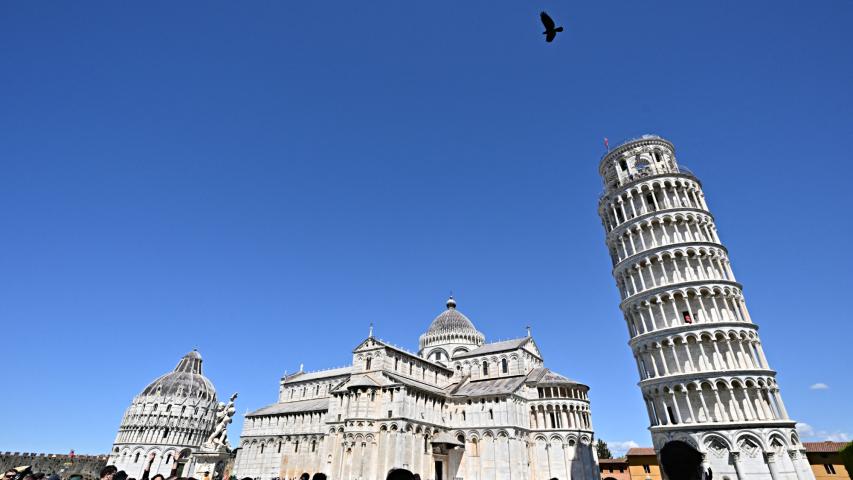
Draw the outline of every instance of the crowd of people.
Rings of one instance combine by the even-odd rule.
[[[42,472],[34,472],[29,468],[18,469],[12,468],[5,472],[3,480],[61,480],[59,475],[54,473],[55,474],[48,475]]]
[[[167,478],[160,474],[156,474],[150,478],[150,470],[156,454],[151,453],[146,460],[143,472],[140,478],[129,477],[125,471],[119,470],[113,465],[108,465],[102,468],[99,475],[100,480],[211,480],[210,476],[210,472],[204,472],[204,479],[198,479],[191,477],[178,477],[178,462],[174,462],[174,466]],[[2,480],[62,480],[59,474],[55,473],[49,475],[45,473],[32,471],[32,467],[20,467],[18,468],[11,468],[6,471]]]

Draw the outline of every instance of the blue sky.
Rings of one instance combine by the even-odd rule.
[[[453,289],[463,312],[492,340],[521,336],[529,323],[551,369],[590,384],[596,434],[615,445],[649,444],[647,422],[595,204],[602,186],[596,171],[603,143],[655,132],[675,142],[679,161],[699,174],[772,366],[778,370],[784,400],[811,440],[853,435],[849,406],[853,382],[842,356],[850,346],[850,150],[853,134],[853,2],[573,2],[527,1],[337,2],[0,2],[0,313],[5,393],[0,396],[0,450],[97,453],[108,451],[124,408],[151,379],[173,368],[180,356],[197,346],[222,398],[237,390],[240,414],[275,401],[279,376],[303,364],[310,370],[346,364],[373,321],[378,336],[411,349]],[[544,44],[537,17],[544,8],[567,29],[553,44]],[[237,438],[243,418],[236,418],[229,434]]]

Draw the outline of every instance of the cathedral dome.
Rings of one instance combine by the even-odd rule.
[[[476,329],[472,322],[463,314],[456,309],[456,303],[451,295],[446,304],[447,309],[436,317],[430,325],[426,333],[427,335],[454,332],[477,333]]]
[[[165,374],[156,379],[143,389],[139,396],[149,396],[153,395],[173,397],[183,397],[216,401],[216,393],[212,382],[202,374],[202,358],[198,351],[194,350],[183,356],[173,371]]]
[[[483,344],[485,340],[483,334],[478,331],[470,319],[456,309],[456,300],[451,296],[446,303],[446,310],[434,318],[426,332],[420,338],[419,344],[421,355],[428,359],[442,362],[446,361],[457,353],[466,352]]]

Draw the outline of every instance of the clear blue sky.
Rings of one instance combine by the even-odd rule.
[[[851,238],[850,192],[853,131],[853,4],[849,1],[791,2],[588,2],[508,1],[0,2],[0,302],[4,391],[0,398],[0,450],[106,453],[127,404],[151,379],[173,368],[181,355],[198,346],[221,397],[239,390],[238,411],[273,403],[282,372],[344,365],[372,321],[379,337],[412,349],[452,288],[465,312],[491,340],[521,336],[529,323],[551,369],[590,384],[596,434],[611,442],[650,444],[647,423],[596,206],[601,184],[596,170],[605,135],[613,141],[646,133],[659,133],[676,143],[679,161],[699,174],[768,353],[792,416],[810,426],[809,439],[853,434],[853,377],[849,375]],[[544,44],[537,14],[545,8],[567,29],[554,44]],[[229,430],[233,440],[240,434],[241,416]]]

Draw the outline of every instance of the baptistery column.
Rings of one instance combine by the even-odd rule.
[[[727,249],[721,242],[698,177],[676,162],[674,145],[655,135],[625,142],[602,157],[599,170],[605,184],[598,209],[605,231],[622,310],[640,375],[640,387],[646,403],[654,445],[666,469],[667,462],[686,462],[691,449],[705,455],[715,477],[730,473],[730,478],[738,478],[727,453],[742,454],[739,466],[757,474],[754,478],[771,479],[771,467],[765,459],[774,457],[773,474],[796,474],[796,467],[782,455],[774,455],[777,449],[800,448],[800,441],[783,405],[773,370],[769,369],[755,325],[744,302],[743,288],[733,274]]]

